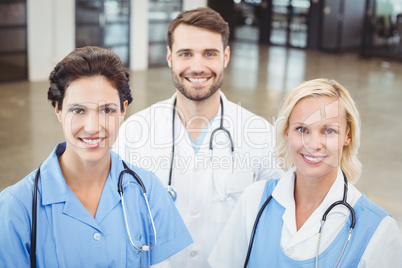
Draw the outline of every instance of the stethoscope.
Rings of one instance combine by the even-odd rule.
[[[148,251],[154,248],[157,242],[157,238],[155,226],[148,200],[146,194],[146,189],[142,181],[136,173],[128,167],[124,161],[122,161],[124,168],[124,170],[120,173],[118,183],[118,191],[120,195],[126,228],[127,233],[131,243],[133,247],[137,250],[141,252]],[[142,189],[143,194],[147,207],[148,212],[150,217],[153,229],[154,235],[154,243],[151,247],[150,245],[136,246],[132,240],[127,219],[123,194],[122,180],[125,173],[131,174],[135,179]],[[32,268],[36,267],[36,246],[37,224],[37,192],[38,182],[40,175],[40,165],[35,176],[33,195],[32,216],[32,224],[31,243],[31,247],[30,260]],[[141,255],[141,263],[142,261],[142,254]],[[141,265],[142,268],[142,262]]]
[[[342,171],[344,179],[344,187],[343,200],[337,201],[330,205],[323,215],[321,222],[321,225],[319,231],[319,237],[317,246],[316,255],[315,259],[316,259],[315,263],[316,268],[318,267],[318,258],[321,239],[323,228],[326,221],[327,216],[334,207],[338,205],[342,205],[346,207],[350,212],[352,220],[351,222],[349,231],[344,245],[341,253],[334,267],[336,268],[340,261],[344,253],[344,251],[349,240],[350,240],[351,234],[356,222],[355,214],[354,210],[346,200],[348,191],[348,183],[347,178],[344,172]],[[259,220],[265,208],[268,204],[272,198],[271,194],[264,203],[258,213],[253,227],[249,245],[244,265],[244,268],[246,268],[249,260],[252,248],[254,238]]]
[[[169,179],[168,183],[167,190],[174,202],[177,198],[177,193],[172,186],[172,175],[174,158],[175,146],[175,123],[176,107],[176,103],[177,99],[175,99],[173,104],[172,121],[172,146],[171,155],[172,153],[171,159],[169,175]],[[233,171],[234,153],[234,144],[230,132],[223,125],[224,108],[222,98],[220,98],[221,111],[220,126],[212,131],[210,138],[209,144],[210,160],[213,156],[213,139],[215,134],[220,130],[226,133],[229,139],[231,147],[232,167]],[[220,201],[224,201],[228,198],[230,194],[227,194],[223,197],[219,196],[218,192],[215,185],[214,176],[212,179],[215,194]]]

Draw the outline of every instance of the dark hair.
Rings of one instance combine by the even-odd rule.
[[[124,66],[119,56],[110,50],[103,48],[92,46],[86,46],[88,47],[77,48],[56,65],[49,77],[50,85],[48,92],[48,98],[54,107],[58,104],[58,109],[61,111],[66,89],[75,80],[86,77],[103,76],[118,90],[120,101],[121,111],[125,110],[123,104],[127,99],[128,104],[132,102],[132,98],[129,83],[129,72]]]
[[[171,23],[168,29],[167,37],[168,39],[168,45],[171,50],[174,39],[173,41],[173,32],[180,24],[184,24],[197,27],[202,28],[221,34],[223,43],[224,50],[228,44],[229,34],[229,27],[227,22],[223,19],[219,13],[210,8],[197,8],[197,9],[185,11],[181,12]]]

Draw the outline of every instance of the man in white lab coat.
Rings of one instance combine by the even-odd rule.
[[[229,101],[220,90],[223,80],[224,70],[229,62],[230,50],[228,45],[229,29],[227,24],[218,13],[207,7],[183,12],[171,23],[168,32],[167,62],[171,70],[173,83],[177,91],[170,99],[157,103],[127,119],[122,126],[115,150],[127,161],[154,172],[169,190],[182,217],[193,239],[194,243],[178,254],[172,257],[172,267],[182,267],[203,268],[208,267],[207,258],[243,190],[254,181],[279,178],[281,174],[273,154],[274,135],[272,126],[264,119]]]

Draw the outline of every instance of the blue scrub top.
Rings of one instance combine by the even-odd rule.
[[[132,246],[127,233],[117,184],[120,173],[124,168],[120,157],[111,151],[111,169],[100,199],[95,218],[91,215],[65,183],[57,158],[65,152],[66,143],[60,143],[41,166],[38,187],[37,242],[36,256],[37,260],[37,267],[140,267],[140,253]],[[16,184],[7,188],[0,193],[0,267],[28,267],[30,260],[32,208],[33,187],[36,170]],[[186,227],[169,195],[157,177],[151,172],[129,165],[132,170],[136,172],[144,183],[152,215],[154,219],[157,237],[157,243],[155,248],[143,253],[142,260],[144,268],[156,264],[168,258],[191,244],[192,240]],[[132,238],[137,247],[147,244],[152,246],[154,242],[152,226],[141,187],[131,175],[125,174],[123,180],[124,198],[127,216]]]

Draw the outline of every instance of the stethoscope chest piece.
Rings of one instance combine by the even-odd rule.
[[[177,197],[177,193],[176,192],[170,184],[168,187],[167,185],[167,190],[173,201],[176,201]]]

